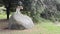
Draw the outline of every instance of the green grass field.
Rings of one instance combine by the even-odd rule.
[[[0,14],[0,19],[6,19],[6,15],[4,14],[5,15]]]
[[[41,28],[40,32],[41,30],[41,34],[60,34],[60,26],[56,26],[55,24],[51,23],[47,22],[49,23],[45,23],[37,24],[39,25],[37,27]]]
[[[46,21],[43,22],[42,20],[40,23],[36,24],[35,25],[32,29],[26,30],[2,30],[1,29],[0,34],[60,34],[60,26],[55,26],[57,25],[51,22],[46,20]],[[4,15],[0,14],[0,19],[2,19],[6,18],[6,15]],[[0,24],[0,26],[1,26],[1,25]]]

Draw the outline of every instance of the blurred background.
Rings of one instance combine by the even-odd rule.
[[[60,0],[0,0],[0,20],[2,20],[2,19],[9,19],[10,17],[13,14],[13,12],[15,12],[15,8],[16,8],[17,4],[18,1],[22,1],[23,5],[22,5],[24,8],[23,10],[21,10],[21,13],[29,16],[29,17],[31,17],[35,24],[36,23],[36,25],[35,28],[38,28],[36,33],[40,34],[39,32],[41,32],[41,34],[47,33],[46,34],[60,34],[59,32],[60,32]],[[33,30],[33,34],[36,34],[34,33],[35,31]],[[56,25],[58,25],[57,27]],[[38,30],[39,29],[39,31]],[[8,15],[7,15],[8,14]],[[10,15],[9,14],[10,14]],[[8,16],[8,17],[7,17]],[[39,29],[40,28],[40,29]]]
[[[22,12],[22,13],[27,15],[31,17],[32,18],[34,22],[39,22],[45,20],[49,20],[54,22],[55,21],[60,21],[60,1],[59,3],[60,0],[4,0],[0,0],[0,19],[8,19],[7,16],[7,11],[9,15],[10,14],[11,15],[14,11],[15,13],[15,9],[17,5],[17,3],[18,1],[22,1],[24,9],[20,11]],[[8,8],[10,9],[7,9]]]

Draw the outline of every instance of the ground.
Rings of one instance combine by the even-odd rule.
[[[8,23],[8,20],[4,19],[6,18],[6,14],[0,14],[0,34],[60,34],[60,25],[59,27],[60,24],[58,23],[54,23],[47,20],[48,21],[41,21],[44,19],[40,19],[42,20],[38,23],[36,24],[35,25],[32,29],[22,30],[10,30],[6,29],[6,30],[3,28],[7,27]]]
[[[8,22],[7,20],[0,20],[0,34],[60,34],[60,26],[55,26],[57,25],[51,22],[45,22],[44,24],[44,22],[36,24],[35,25],[32,29],[20,30],[7,30],[9,29],[5,30],[4,29],[6,26],[7,28]]]

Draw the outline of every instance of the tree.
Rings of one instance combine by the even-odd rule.
[[[24,1],[22,0],[0,0],[0,5],[4,5],[6,9],[7,19],[9,19],[10,9],[13,9],[11,8],[16,7],[17,6],[19,1]],[[15,9],[16,8],[14,8],[14,9]]]
[[[43,3],[45,4],[43,4],[45,8],[41,15],[41,17],[46,18],[44,19],[48,19],[52,21],[60,21],[59,17],[60,18],[59,14],[60,16],[60,11],[59,6],[60,8],[60,3],[56,0],[44,0]]]
[[[2,1],[1,4],[4,5],[7,10],[6,11],[7,15],[7,19],[9,19],[9,16],[10,10],[14,9],[15,10],[14,6],[15,8],[17,6],[19,1],[22,1],[23,2],[24,10],[22,13],[24,13],[31,17],[32,17],[33,20],[38,22],[40,19],[40,14],[42,11],[41,7],[42,9],[42,1],[41,0],[0,0],[1,1]]]
[[[33,0],[31,6],[31,15],[33,19],[35,22],[39,22],[40,18],[40,14],[42,11],[42,1],[40,0]]]

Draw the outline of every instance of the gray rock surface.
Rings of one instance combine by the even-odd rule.
[[[9,29],[29,29],[33,27],[34,25],[33,21],[32,20],[29,16],[25,15],[23,15],[22,12],[21,14],[19,10],[21,9],[17,9],[15,13],[13,13],[9,20],[9,27],[8,25]]]

